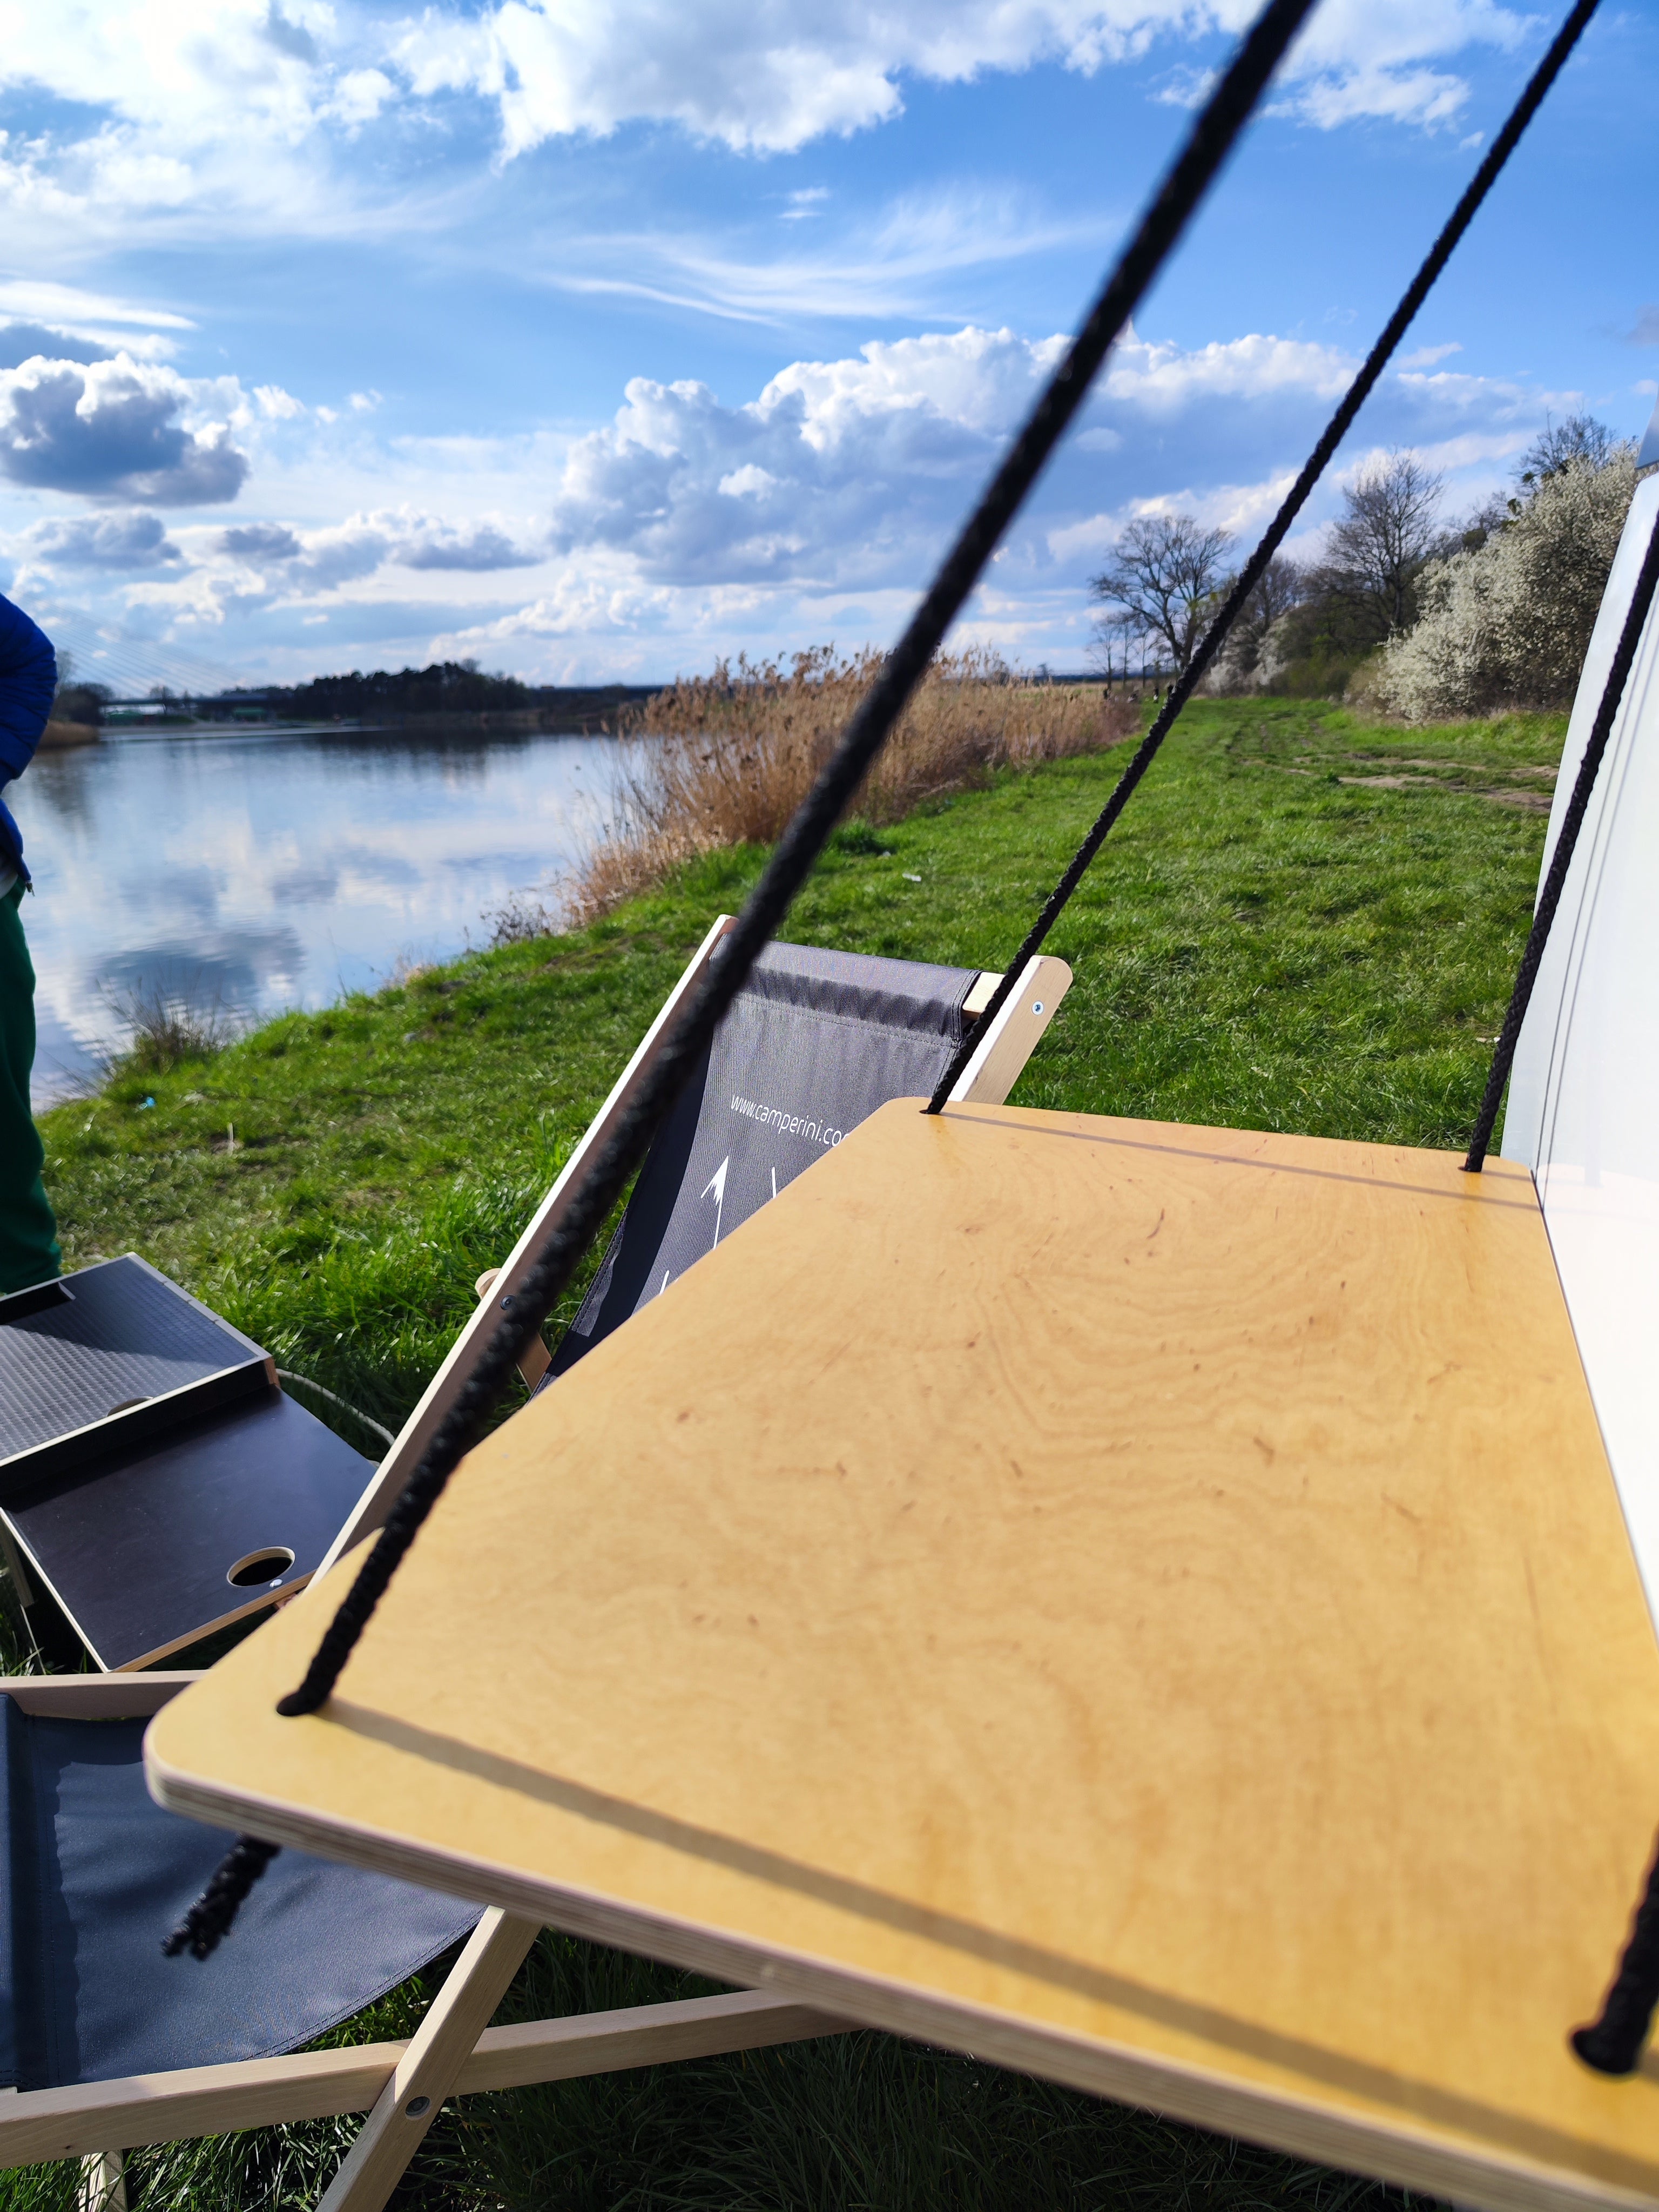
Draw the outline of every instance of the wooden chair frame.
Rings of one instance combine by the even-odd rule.
[[[319,2212],[380,2212],[445,2101],[452,2096],[508,2089],[842,2033],[850,2024],[793,2000],[750,1991],[491,2028],[487,2025],[539,1931],[539,1923],[490,1908],[483,1916],[412,2039],[166,2071],[61,2088],[0,2093],[0,2169],[74,2158],[82,2160],[82,2203],[92,2212],[112,2212],[125,2203],[120,2154],[133,2147],[356,2112],[368,2114],[362,2129],[323,2198]],[[0,1687],[24,1711],[58,1718],[109,1719],[151,1716],[198,1675],[186,1672],[5,1679]]]

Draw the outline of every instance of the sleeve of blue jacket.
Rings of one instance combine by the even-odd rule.
[[[32,620],[12,603],[0,595],[0,777],[15,777],[27,767],[48,719],[57,685],[56,659],[51,642]]]
[[[57,668],[54,651],[47,637],[21,610],[0,595],[0,789],[28,766],[48,719],[57,685]],[[21,866],[21,839],[14,819],[0,802],[0,868]]]

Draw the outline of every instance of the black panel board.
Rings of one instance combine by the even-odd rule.
[[[17,1295],[0,1304],[0,1476],[9,1487],[22,1474],[32,1478],[111,1446],[118,1433],[136,1443],[193,1410],[269,1386],[272,1376],[265,1354],[249,1340],[205,1310],[134,1255],[128,1255]]]
[[[137,1453],[125,1448],[5,1498],[0,1515],[95,1657],[107,1669],[144,1664],[263,1605],[313,1574],[366,1486],[374,1466],[277,1389],[228,1411],[187,1421]],[[293,1565],[258,1587],[237,1587],[227,1579],[231,1570],[252,1554],[279,1547],[294,1552]]]

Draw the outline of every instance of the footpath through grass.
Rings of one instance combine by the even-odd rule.
[[[1077,971],[1073,989],[1016,1091],[1018,1103],[1455,1148],[1466,1141],[1529,914],[1565,717],[1527,716],[1402,733],[1316,704],[1267,701],[1191,707],[1049,944]],[[71,1267],[134,1248],[305,1374],[396,1426],[470,1308],[476,1274],[501,1259],[716,912],[740,902],[763,857],[750,848],[714,857],[586,931],[478,954],[318,1015],[285,1015],[208,1060],[121,1072],[99,1097],[45,1116],[48,1176]],[[866,2036],[467,2103],[436,2129],[399,2205],[912,2212],[938,2208],[1347,2206],[1388,2192],[942,2055]],[[883,830],[843,829],[788,923],[793,939],[898,957],[993,968],[1005,963],[1127,757],[1122,750],[1012,774]],[[219,2212],[313,2202],[342,2130],[322,2124],[134,2157],[134,2203]],[[510,2002],[515,2014],[634,2002],[703,1985],[578,1943],[544,1939]],[[0,2207],[68,2204],[68,2168],[0,2177]],[[416,2016],[425,1996],[414,1987],[379,2008],[377,2034]]]

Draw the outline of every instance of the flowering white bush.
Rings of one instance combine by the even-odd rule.
[[[1419,580],[1420,617],[1412,629],[1389,641],[1364,672],[1369,702],[1412,721],[1478,714],[1510,707],[1553,708],[1570,705],[1635,484],[1634,446],[1616,446],[1601,466],[1577,459],[1546,477],[1479,548],[1431,563]]]

